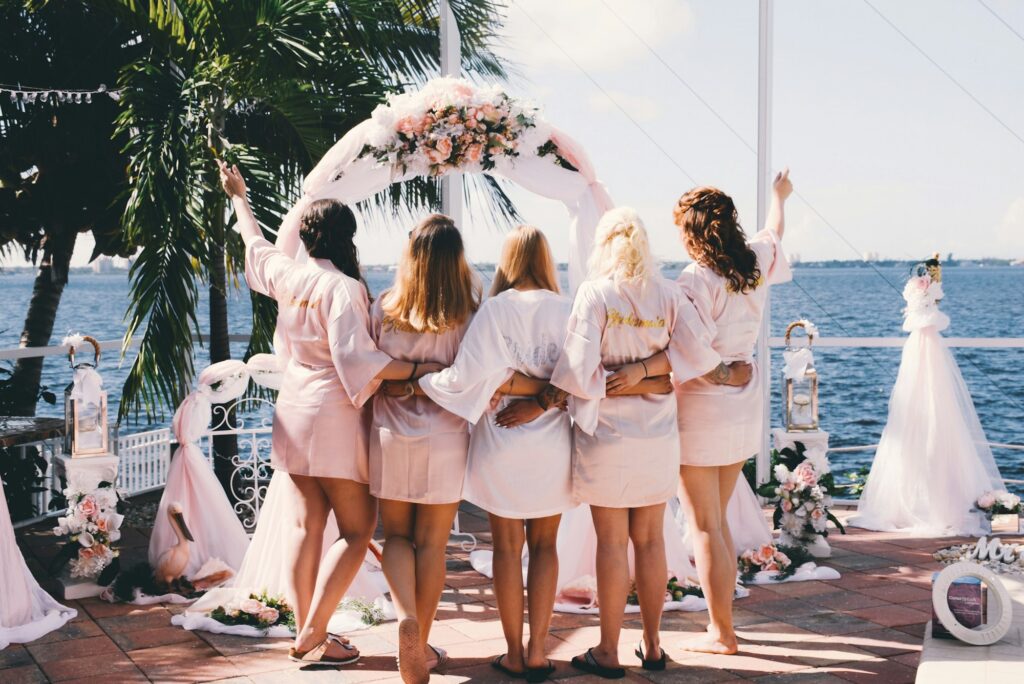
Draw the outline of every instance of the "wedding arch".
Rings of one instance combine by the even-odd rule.
[[[613,203],[579,143],[543,119],[538,110],[511,97],[497,86],[479,87],[465,79],[445,77],[431,80],[419,91],[396,95],[375,109],[370,118],[357,125],[332,147],[304,180],[302,197],[284,218],[277,240],[278,249],[293,257],[300,253],[299,218],[309,202],[329,198],[352,204],[369,198],[394,183],[424,176],[441,177],[451,173],[485,173],[505,178],[534,193],[563,202],[569,214],[569,282],[573,290],[583,281],[598,219]]]

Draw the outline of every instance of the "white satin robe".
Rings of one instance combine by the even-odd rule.
[[[246,278],[251,290],[273,297],[279,304],[277,327],[280,354],[288,358],[274,416],[271,459],[273,467],[295,475],[339,478],[368,483],[368,414],[361,408],[376,389],[375,377],[392,359],[377,348],[369,334],[368,298],[364,285],[339,271],[329,260],[313,258],[301,265],[279,251],[269,242],[261,238],[246,240]]]
[[[682,382],[704,374],[717,366],[721,359],[710,347],[710,333],[694,306],[675,284],[656,274],[643,283],[605,279],[583,282],[576,295],[563,352],[553,372],[552,383],[572,395],[569,406],[575,421],[573,471],[573,486],[579,502],[611,508],[631,508],[664,503],[674,496],[678,485],[679,445],[675,399],[671,394],[604,397],[607,371],[666,350],[675,380]]]
[[[505,396],[496,406],[490,402],[495,391],[516,371],[535,378],[549,379],[560,354],[571,307],[570,299],[548,290],[517,291],[511,288],[485,301],[472,321],[452,367],[419,380],[424,391],[441,406],[473,423],[463,498],[494,515],[516,519],[538,518],[559,514],[573,507],[571,472],[572,425],[567,413],[554,407],[530,423],[512,428],[499,428],[494,422],[495,413],[520,397]]]
[[[714,384],[699,376],[677,386],[678,416],[681,449],[680,464],[699,466],[723,466],[746,460],[758,451],[764,433],[763,418],[763,390],[753,353],[759,332],[770,285],[789,281],[792,275],[776,233],[765,229],[748,241],[756,256],[762,281],[753,291],[743,294],[731,292],[727,287],[728,281],[707,267],[692,263],[680,275],[677,282],[701,312],[703,320],[710,320],[713,333],[712,346],[723,362],[746,361],[755,365],[751,381],[743,388]]]
[[[374,397],[370,445],[370,492],[379,498],[425,504],[453,503],[461,500],[469,446],[468,423],[461,417],[444,409],[427,396],[390,397],[379,394]],[[434,362],[447,366],[453,363],[468,325],[468,321],[451,330],[438,334],[407,329],[384,314],[382,307],[383,293],[371,307],[371,333],[379,348],[394,359],[417,363]]]

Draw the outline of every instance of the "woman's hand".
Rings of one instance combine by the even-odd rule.
[[[238,198],[246,199],[247,188],[244,179],[241,174],[236,165],[228,166],[223,160],[217,159],[220,172],[220,180],[222,187],[229,198],[233,199]]]
[[[714,369],[703,376],[708,381],[714,384],[739,387],[746,386],[750,381],[752,377],[753,367],[750,363],[740,361],[736,361],[729,364],[721,363]]]
[[[789,178],[789,169],[787,168],[777,174],[773,182],[773,194],[780,202],[784,202],[789,197],[793,191],[793,185]]]
[[[501,411],[495,416],[495,423],[498,427],[507,428],[515,427],[529,423],[536,419],[545,413],[545,411],[534,398],[529,399],[517,400],[510,403]]]
[[[399,381],[389,380],[381,383],[378,392],[384,396],[393,397],[404,397],[413,396],[415,389],[410,381]]]
[[[646,378],[646,372],[642,363],[637,362],[624,365],[606,378],[606,394],[614,394],[633,387]]]

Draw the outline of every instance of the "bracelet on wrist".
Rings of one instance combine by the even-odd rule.
[[[642,360],[639,362],[642,366],[644,371],[644,375],[643,379],[646,379],[650,377],[648,369],[647,369],[645,361]]]
[[[418,363],[414,361],[412,371],[406,381],[410,381],[415,380],[418,369]]]

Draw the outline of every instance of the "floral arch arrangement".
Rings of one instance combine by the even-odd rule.
[[[534,193],[563,202],[569,214],[570,247],[569,264],[570,285],[574,289],[583,279],[597,221],[613,203],[579,144],[543,119],[538,110],[511,97],[497,86],[479,87],[466,80],[446,77],[430,81],[418,91],[393,96],[373,112],[372,117],[356,126],[332,147],[305,179],[302,197],[285,218],[277,241],[280,249],[293,257],[300,252],[299,219],[306,206],[314,200],[329,198],[352,204],[366,199],[392,184],[421,176],[441,177],[450,173],[487,173],[506,178]]]

